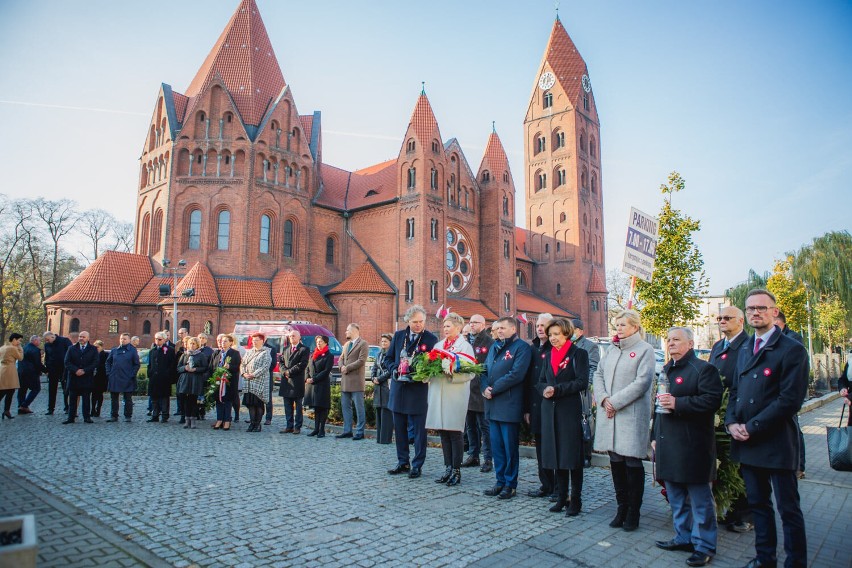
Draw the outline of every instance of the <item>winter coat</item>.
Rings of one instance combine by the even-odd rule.
[[[650,430],[655,369],[655,357],[653,348],[637,332],[615,344],[611,345],[601,360],[594,379],[594,394],[598,404],[594,445],[594,451],[614,452],[623,456],[647,459],[649,452]],[[608,418],[601,404],[607,397],[617,412],[613,418]]]
[[[305,375],[310,357],[310,353],[308,349],[304,344],[300,342],[293,351],[292,346],[285,347],[279,356],[280,360],[280,367],[281,379],[279,391],[279,395],[283,397],[297,400],[303,398],[305,393]]]
[[[41,360],[41,350],[31,343],[27,343],[23,348],[23,359],[17,364],[19,380],[21,385],[32,389],[34,386],[39,384],[41,374],[47,371]]]
[[[541,437],[541,467],[548,469],[559,469],[566,470],[582,468],[584,463],[584,446],[581,422],[582,416],[581,391],[588,388],[588,352],[573,343],[559,364],[560,370],[555,376],[551,364],[551,350],[546,352],[541,365],[542,370],[536,386],[541,399],[540,419]],[[555,390],[552,398],[544,398],[543,393],[547,386],[553,386]]]
[[[504,341],[496,341],[490,348],[485,365],[485,373],[480,377],[481,381],[480,388],[483,393],[490,386],[492,399],[486,399],[485,414],[488,419],[503,422],[518,423],[522,421],[524,410],[524,383],[531,360],[531,349],[529,345],[514,334],[512,337]]]
[[[334,356],[328,351],[315,359],[311,356],[308,366],[307,377],[314,381],[310,384],[306,384],[305,389],[304,405],[313,408],[322,408],[327,409],[331,407],[330,379],[333,365]]]
[[[214,370],[223,366],[230,374],[220,400],[219,394],[220,390],[217,390],[216,400],[220,402],[233,402],[239,400],[239,380],[241,364],[241,356],[238,350],[233,347],[224,352],[224,359],[222,356],[222,350],[216,350],[218,351],[212,363]]]
[[[45,356],[44,359],[48,374],[52,376],[62,376],[65,369],[65,358],[67,351],[72,345],[70,339],[57,335],[52,342],[45,342],[44,349]]]
[[[796,470],[799,465],[799,435],[797,415],[807,393],[809,374],[809,364],[807,351],[799,342],[787,336],[777,327],[757,355],[753,355],[754,337],[750,338],[739,355],[735,380],[731,388],[725,421],[726,426],[733,423],[744,424],[750,438],[744,442],[731,440],[731,459],[742,464],[773,469]]]
[[[389,348],[389,353],[385,360],[386,369],[391,370],[391,377],[390,394],[388,408],[396,413],[416,415],[426,414],[428,405],[428,384],[416,381],[406,382],[397,380],[397,374],[401,352],[405,350],[408,357],[413,358],[418,353],[428,353],[439,339],[434,334],[425,330],[421,333],[415,342],[410,341],[410,327],[404,329],[395,332]]]
[[[107,390],[110,392],[135,392],[136,388],[136,379],[140,366],[140,362],[138,352],[135,347],[128,343],[127,345],[120,345],[111,350],[106,362],[106,369],[108,380],[108,386]]]
[[[728,346],[724,349],[724,339],[717,342],[712,346],[709,362],[718,369],[724,383],[725,388],[730,389],[735,375],[737,362],[740,350],[744,349],[750,338],[748,334],[743,331],[741,331]]]
[[[388,408],[390,390],[389,389],[390,371],[385,368],[384,362],[388,354],[387,351],[381,351],[377,356],[371,371],[371,380],[377,380],[378,384],[374,383],[373,396],[373,404],[374,408]]]
[[[106,362],[110,352],[102,349],[98,351],[98,363],[95,374],[92,392],[95,393],[103,393],[107,391],[108,383],[108,379],[106,369]]]
[[[20,384],[17,366],[16,365],[17,361],[22,361],[24,356],[22,347],[6,344],[0,348],[0,390],[16,389],[20,388]]]
[[[470,395],[470,382],[474,377],[474,373],[457,373],[449,377],[443,374],[432,378],[428,384],[428,406],[426,420],[426,429],[460,431],[464,430]],[[461,334],[449,347],[445,341],[439,341],[436,346],[452,353],[460,354],[461,360],[472,364],[475,360],[473,348]]]
[[[200,396],[204,394],[207,388],[207,381],[209,377],[209,356],[202,350],[200,349],[194,352],[185,351],[178,363],[177,369],[179,374],[179,377],[176,390],[178,394]],[[194,371],[185,370],[187,366],[194,369]]]
[[[345,366],[346,372],[341,374],[341,392],[364,392],[365,388],[365,374],[366,370],[365,366],[369,353],[369,345],[365,340],[360,337],[353,341],[347,341],[344,345],[338,363],[342,371]]]
[[[171,396],[171,386],[177,382],[177,356],[174,348],[167,346],[159,347],[155,346],[149,352],[148,371],[148,395],[154,398],[159,398]]]
[[[541,416],[540,412],[542,397],[537,385],[544,368],[543,363],[548,360],[551,345],[549,341],[542,342],[540,338],[537,337],[532,340],[530,365],[525,380],[524,403],[524,413],[529,415],[529,424],[533,434],[541,435]]]
[[[669,414],[654,414],[653,438],[656,442],[656,473],[657,479],[685,484],[708,483],[715,479],[716,469],[715,414],[721,406],[723,386],[718,370],[712,365],[698,358],[691,348],[679,361],[671,360],[663,367],[668,379],[670,393],[675,399],[675,409]]]
[[[476,359],[478,364],[484,364],[490,348],[494,341],[490,334],[490,329],[485,329],[474,337],[472,344]],[[481,392],[480,386],[481,382],[478,374],[470,382],[470,394],[468,406],[468,411],[475,412],[484,413],[485,409],[485,400]]]
[[[253,349],[246,350],[241,361],[240,375],[244,378],[244,386],[243,390],[244,394],[254,394],[259,399],[265,403],[269,403],[269,388],[271,377],[270,368],[271,364],[271,353],[269,349],[262,346],[259,350]],[[253,378],[244,377],[247,374],[252,374]]]
[[[92,390],[94,386],[94,376],[99,363],[99,354],[97,348],[89,342],[81,349],[81,344],[77,343],[68,348],[65,355],[64,365],[68,383],[68,388],[73,391],[83,391]],[[79,376],[75,373],[79,370],[83,370],[83,374]]]

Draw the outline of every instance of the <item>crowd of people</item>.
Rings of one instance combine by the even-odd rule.
[[[494,472],[495,481],[483,494],[503,501],[517,496],[521,422],[533,432],[540,485],[528,493],[530,497],[550,499],[549,511],[574,516],[581,514],[584,468],[589,466],[592,450],[608,455],[617,507],[610,526],[632,532],[639,527],[645,484],[645,460],[652,457],[672,510],[675,537],[655,544],[664,550],[689,551],[688,566],[704,566],[716,553],[717,517],[712,489],[717,467],[715,421],[726,388],[730,394],[724,424],[731,437],[731,456],[739,464],[747,495],[733,504],[724,522],[730,531],[745,532],[754,527],[756,556],[747,567],[775,566],[777,542],[772,490],[782,519],[787,566],[806,566],[805,524],[799,503],[796,472],[803,469],[803,445],[795,416],[806,396],[809,362],[803,346],[774,323],[778,313],[773,295],[764,290],[753,290],[746,299],[745,313],[756,335],[745,334],[743,310],[726,306],[717,318],[724,337],[712,348],[710,363],[696,357],[691,329],[672,327],[665,338],[670,359],[655,394],[655,356],[636,311],[626,310],[617,317],[611,344],[604,352],[584,335],[582,321],[540,314],[532,343],[520,339],[514,317],[500,317],[489,328],[480,314],[467,321],[453,312],[443,318],[439,337],[426,329],[426,310],[418,305],[407,310],[404,329],[380,336],[380,350],[368,378],[366,371],[369,346],[356,322],[349,324],[339,362],[343,428],[337,439],[363,440],[365,436],[365,383],[372,382],[378,444],[395,443],[396,462],[389,475],[419,479],[426,457],[427,429],[440,435],[445,470],[434,482],[451,487],[462,483],[462,469],[479,466],[481,472]],[[148,361],[149,422],[169,422],[174,385],[181,425],[195,430],[212,392],[216,414],[214,429],[230,430],[243,405],[248,411],[249,433],[271,424],[272,372],[278,367],[286,423],[281,434],[301,434],[305,406],[314,410],[314,424],[309,436],[323,439],[331,403],[333,357],[327,336],[316,336],[312,352],[294,329],[279,352],[260,331],[249,336],[250,346],[241,351],[233,334],[220,334],[212,348],[207,335],[191,336],[181,328],[175,345],[166,331],[156,333]],[[85,424],[100,415],[105,391],[111,394],[110,422],[117,422],[122,398],[125,421],[131,421],[139,367],[138,339],[122,333],[119,345],[108,352],[84,330],[71,339],[47,332],[21,347],[22,335],[13,333],[0,351],[0,392],[4,419],[11,418],[12,393],[18,388],[18,414],[27,414],[40,388],[40,374],[48,374],[48,414],[53,414],[60,384],[66,404],[66,425],[76,422],[79,399]],[[437,351],[450,362],[425,380],[414,379],[419,361]],[[463,363],[481,366],[481,372],[465,372]]]

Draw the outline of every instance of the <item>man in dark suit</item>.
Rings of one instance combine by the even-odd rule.
[[[23,347],[23,360],[18,363],[18,373],[20,381],[20,387],[18,393],[18,414],[33,414],[29,407],[39,393],[41,388],[40,383],[41,374],[46,370],[41,358],[41,351],[39,348],[41,338],[37,335],[33,335],[28,343]]]
[[[77,399],[82,396],[82,409],[84,422],[92,423],[90,415],[90,395],[94,385],[94,376],[99,362],[98,349],[89,343],[89,333],[81,330],[78,337],[78,343],[72,346],[67,350],[64,363],[68,376],[69,402],[69,410],[68,417],[62,424],[70,424],[75,422],[77,411]]]
[[[413,359],[416,354],[429,352],[438,340],[434,334],[425,330],[426,312],[422,306],[414,305],[406,311],[404,319],[408,326],[394,334],[385,362],[386,369],[390,371],[392,379],[390,388],[389,407],[393,413],[396,449],[398,462],[395,468],[387,472],[392,475],[407,473],[410,478],[420,478],[426,452],[426,433],[425,424],[428,402],[428,384],[413,381],[409,376],[414,372]],[[409,461],[408,430],[409,419],[414,424],[414,459]]]
[[[599,364],[600,358],[600,350],[597,344],[585,337],[584,326],[582,320],[576,318],[572,320],[575,330],[572,340],[578,347],[583,349],[588,353],[589,361],[589,386],[592,385],[593,378]],[[590,467],[595,425],[595,416],[591,413],[592,405],[591,389],[586,389],[581,393],[583,405],[583,411],[589,424],[592,436],[592,440],[584,442],[584,467]]]
[[[64,407],[64,411],[67,412],[68,404],[68,395],[67,386],[65,382],[65,355],[68,349],[72,346],[72,342],[66,337],[59,336],[52,332],[48,331],[43,334],[45,358],[44,363],[47,369],[49,383],[48,396],[48,408],[47,415],[51,415],[54,413],[58,387],[61,383],[63,393]]]
[[[496,321],[498,338],[492,346],[486,360],[486,371],[481,377],[481,389],[486,401],[486,414],[489,420],[496,481],[493,487],[484,492],[489,496],[497,496],[501,499],[509,499],[515,496],[518,480],[519,458],[519,430],[523,414],[524,384],[531,358],[531,347],[517,336],[517,324],[514,318],[504,317]]]
[[[461,467],[473,467],[480,466],[480,450],[484,461],[479,471],[486,473],[492,471],[493,467],[490,439],[489,423],[485,415],[485,400],[480,390],[480,377],[476,376],[470,382],[470,390],[468,408],[466,419],[466,433],[469,452]],[[469,321],[471,332],[467,339],[472,346],[478,364],[483,364],[493,342],[484,317],[479,314],[474,314]]]
[[[305,373],[310,355],[308,349],[301,341],[301,336],[298,330],[293,329],[289,334],[288,339],[289,345],[283,349],[280,358],[280,365],[281,379],[279,393],[283,398],[286,420],[286,427],[279,432],[286,433],[300,434],[303,423],[303,411],[302,402],[305,391]]]
[[[787,567],[805,567],[807,563],[807,548],[804,518],[801,510],[796,475],[800,449],[796,417],[808,388],[809,363],[807,353],[802,345],[786,336],[773,323],[778,310],[774,296],[766,290],[757,289],[749,292],[746,299],[746,312],[749,323],[755,330],[755,338],[740,352],[727,410],[725,424],[732,437],[731,458],[741,464],[748,500],[754,516],[756,556],[746,568],[776,567],[777,534],[771,496],[773,488],[782,523]]]
[[[786,317],[783,311],[779,309],[777,315],[774,320],[774,324],[781,330],[784,335],[793,339],[804,345],[804,339],[800,334],[794,331],[787,326]],[[800,457],[799,466],[797,471],[797,475],[800,479],[805,477],[806,457],[804,436],[797,419],[797,426],[799,430]]]
[[[536,386],[538,382],[542,367],[550,350],[551,345],[547,337],[546,326],[554,317],[549,313],[541,313],[536,319],[536,337],[532,340],[531,351],[531,358],[525,380],[524,401],[524,421],[529,425],[534,439],[540,484],[539,488],[527,491],[530,497],[546,497],[557,498],[555,471],[542,467],[540,410],[543,398]]]
[[[264,425],[271,426],[273,413],[273,397],[274,375],[274,371],[279,362],[279,350],[277,346],[268,339],[263,346],[270,350],[271,361],[269,372],[270,375],[269,384],[268,403],[266,405],[266,413]]]
[[[152,401],[152,416],[147,422],[159,422],[162,415],[162,422],[168,422],[170,410],[170,397],[172,385],[177,382],[177,359],[175,351],[171,346],[167,345],[165,332],[158,332],[155,336],[155,344],[149,352],[148,373],[148,394]]]
[[[654,414],[654,427],[652,431],[652,447],[656,452],[656,477],[664,482],[672,513],[675,537],[667,541],[656,541],[656,546],[665,550],[685,550],[693,553],[685,562],[690,566],[703,566],[709,563],[716,552],[717,538],[716,513],[712,488],[716,475],[715,415],[722,403],[723,387],[717,368],[695,356],[692,330],[682,327],[673,327],[668,331],[667,346],[671,359],[664,368],[670,383],[669,392],[658,396],[659,411]]]

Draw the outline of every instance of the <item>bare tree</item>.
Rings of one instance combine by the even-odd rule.
[[[80,215],[76,226],[76,230],[86,237],[92,248],[92,257],[90,258],[80,250],[80,254],[88,263],[96,260],[104,247],[103,245],[106,238],[113,229],[116,222],[115,218],[109,213],[102,209],[93,209],[85,212]]]
[[[18,290],[22,283],[20,279],[14,275],[15,255],[19,250],[19,245],[26,231],[23,226],[23,222],[15,213],[15,202],[10,200],[5,195],[0,195],[0,337],[5,337],[12,315],[9,305],[19,294]]]
[[[607,272],[606,283],[608,292],[607,302],[610,328],[614,328],[615,319],[622,311],[626,310],[629,301],[630,289],[630,276],[622,272],[618,269],[612,269]],[[634,308],[639,308],[635,301]]]
[[[31,202],[36,217],[43,223],[52,244],[51,267],[51,274],[48,289],[48,296],[56,293],[58,288],[60,263],[64,260],[61,256],[61,241],[67,234],[73,230],[78,218],[74,202],[67,199],[52,201],[39,198]]]
[[[113,241],[109,248],[116,251],[123,252],[133,252],[135,243],[133,223],[118,221],[116,220],[113,224],[111,230]]]

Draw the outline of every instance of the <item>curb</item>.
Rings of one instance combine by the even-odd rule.
[[[807,400],[802,406],[798,414],[800,415],[817,409],[841,397],[840,396],[839,392],[831,392],[818,398]]]

